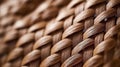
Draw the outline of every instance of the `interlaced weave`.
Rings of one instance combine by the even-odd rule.
[[[120,67],[120,0],[0,0],[0,67]]]

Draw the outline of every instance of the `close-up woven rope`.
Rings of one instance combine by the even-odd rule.
[[[0,0],[0,67],[120,67],[120,0]]]

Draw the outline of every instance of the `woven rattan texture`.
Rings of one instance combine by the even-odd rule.
[[[120,67],[120,0],[0,0],[0,67]]]

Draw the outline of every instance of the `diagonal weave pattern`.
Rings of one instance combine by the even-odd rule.
[[[120,67],[120,0],[0,0],[0,67]]]

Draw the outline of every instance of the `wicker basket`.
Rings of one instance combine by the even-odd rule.
[[[120,67],[120,0],[0,0],[0,54],[0,67]]]

